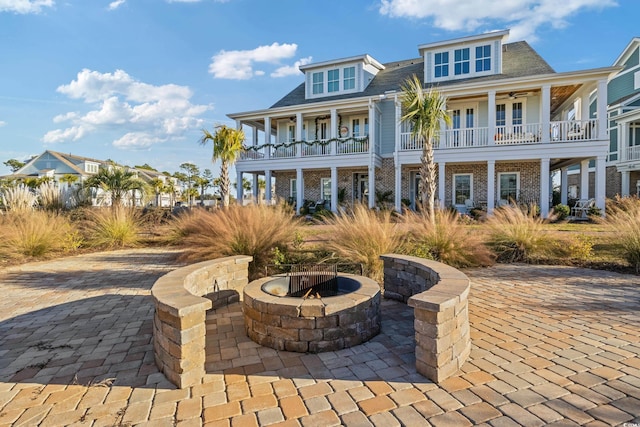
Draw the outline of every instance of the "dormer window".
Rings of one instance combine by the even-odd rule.
[[[338,69],[328,70],[328,82],[327,86],[328,92],[336,92],[340,90],[339,87],[339,71]]]
[[[314,73],[313,74],[313,82],[312,93],[315,94],[322,94],[324,91],[324,73],[322,72],[316,72]]]
[[[469,74],[470,50],[469,48],[465,48],[461,49],[456,49],[454,52],[454,71],[455,75]]]
[[[490,71],[491,67],[491,45],[480,46],[476,47],[476,72]]]
[[[347,67],[343,69],[344,77],[343,75],[344,80],[343,87],[344,90],[350,90],[355,88],[355,67],[351,66],[353,67]]]
[[[435,78],[445,77],[449,75],[449,52],[441,52],[435,54]]]

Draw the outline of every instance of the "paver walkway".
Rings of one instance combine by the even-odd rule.
[[[412,310],[394,301],[384,301],[382,333],[367,343],[350,349],[314,355],[280,352],[258,346],[244,337],[238,304],[211,312],[207,319],[208,344],[222,347],[222,358],[207,360],[208,373],[205,384],[177,391],[154,366],[151,342],[152,302],[148,291],[158,277],[176,267],[173,250],[141,249],[94,254],[9,268],[0,272],[0,425],[127,425],[180,426],[199,425],[226,426],[279,425],[301,426],[360,425],[395,426],[536,425],[632,425],[640,423],[640,277],[565,267],[508,265],[466,271],[472,280],[470,307],[473,351],[461,374],[437,385],[417,374],[414,367]]]

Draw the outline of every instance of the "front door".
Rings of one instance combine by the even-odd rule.
[[[473,130],[475,126],[475,119],[474,108],[470,107],[460,108],[451,110],[451,121],[453,132],[452,137],[451,146],[457,147],[461,146],[464,147],[473,145]]]
[[[367,205],[368,203],[369,192],[368,181],[368,174],[354,174],[354,189],[353,193],[354,197],[354,202],[358,202]]]

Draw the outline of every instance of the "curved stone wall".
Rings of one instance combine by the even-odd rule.
[[[468,311],[468,296],[470,288],[470,282],[467,276],[458,270],[442,263],[421,258],[396,254],[388,254],[380,256],[384,263],[384,297],[399,300],[414,308],[414,320],[416,343],[416,368],[418,372],[435,382],[440,382],[456,373],[467,359],[470,353],[471,345]]]
[[[154,352],[156,365],[172,383],[181,388],[201,383],[205,375],[206,311],[212,308],[212,301],[202,296],[232,290],[241,294],[248,281],[248,265],[252,258],[248,256],[232,256],[198,263],[177,269],[163,276],[156,281],[151,291],[155,304],[154,327]]]

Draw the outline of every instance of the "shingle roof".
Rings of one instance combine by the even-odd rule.
[[[274,108],[328,101],[381,95],[387,91],[400,91],[402,83],[415,73],[423,81],[424,67],[423,57],[383,64],[386,68],[378,73],[363,92],[310,99],[305,99],[305,84],[301,84],[269,108]],[[534,75],[554,73],[553,68],[533,50],[526,41],[503,44],[502,64],[502,74],[440,82],[437,86],[447,86],[470,82],[493,81],[510,78],[514,78]]]

